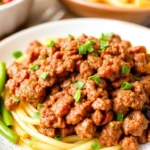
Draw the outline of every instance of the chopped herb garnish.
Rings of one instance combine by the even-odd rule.
[[[54,138],[59,141],[63,140],[62,139],[62,136],[60,135],[56,135]]]
[[[33,118],[40,119],[40,113],[39,112],[35,112]]]
[[[117,116],[117,121],[122,121],[124,117],[124,115],[120,113],[118,113]]]
[[[73,85],[78,89],[82,89],[83,85],[84,87],[84,82],[80,81],[77,82]]]
[[[74,38],[74,36],[70,34],[68,34],[68,36]]]
[[[101,83],[101,80],[99,76],[95,75],[91,76],[90,75],[89,79],[93,79],[95,82],[96,83],[98,84]]]
[[[111,33],[105,33],[107,34],[102,33],[100,39],[103,39],[110,38],[114,35],[111,31]]]
[[[15,97],[11,99],[14,101],[17,102],[21,101],[20,100],[20,99]]]
[[[102,146],[98,143],[100,142],[97,142],[96,140],[92,142],[91,147],[92,150],[100,150],[98,149]]]
[[[54,46],[55,45],[55,41],[51,40],[53,41],[49,41],[51,42],[47,45],[48,48],[49,46],[49,48]]]
[[[125,65],[123,67],[122,65],[121,71],[123,74],[127,74],[130,73],[130,68]]]
[[[45,106],[41,103],[38,104],[38,109],[42,108],[43,107]]]
[[[79,54],[83,54],[81,55],[88,53],[86,52],[90,52],[90,53],[94,51],[94,49],[92,45],[93,44],[96,42],[93,40],[90,41],[87,41],[87,42],[80,46],[79,47]]]
[[[43,72],[40,78],[44,80],[47,78],[49,73],[47,72]]]
[[[18,50],[18,51],[13,52],[12,54],[15,59],[16,59],[22,56],[24,54],[22,52]]]
[[[100,40],[100,48],[101,50],[105,50],[109,45],[109,41],[103,40],[104,39]]]
[[[30,66],[29,69],[33,71],[37,70],[39,67],[37,64],[34,64]]]
[[[81,90],[79,89],[78,88],[74,96],[75,101],[78,102],[80,100],[81,96]]]
[[[140,80],[140,77],[139,77],[135,75],[133,75],[133,78],[138,81]]]
[[[110,122],[109,124],[113,129],[115,126],[114,122]]]
[[[98,57],[99,55],[99,53],[97,52],[92,52],[91,54],[94,56]]]
[[[128,82],[124,82],[121,86],[121,89],[125,90],[129,90],[134,86],[132,84]]]

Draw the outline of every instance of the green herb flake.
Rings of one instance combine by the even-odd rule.
[[[62,136],[60,135],[56,135],[54,138],[59,141],[62,141]]]
[[[109,124],[113,129],[115,126],[114,122],[110,122]]]
[[[141,78],[135,75],[133,75],[133,78],[137,81],[141,80],[139,79]]]
[[[15,59],[17,59],[23,55],[23,53],[19,50],[16,51],[12,53],[12,54]]]
[[[51,42],[46,46],[49,48],[55,46],[55,41],[51,40],[53,41],[49,41]]]
[[[99,143],[100,142],[98,142],[95,140],[94,140],[91,145],[91,149],[94,150],[99,150],[101,146]]]
[[[80,81],[77,82],[73,85],[78,89],[82,89],[83,85],[84,87],[84,82]]]
[[[99,57],[99,53],[97,52],[92,52],[91,54],[96,57]]]
[[[49,73],[48,72],[44,72],[42,73],[40,78],[44,80],[48,77]]]
[[[79,45],[79,54],[81,54],[82,55],[87,53],[86,46],[85,45],[81,45],[80,47]]]
[[[33,118],[40,119],[40,113],[39,112],[35,112]]]
[[[70,34],[68,34],[68,36],[74,38],[74,36]]]
[[[37,64],[34,64],[30,66],[29,69],[33,71],[37,70],[39,67]]]
[[[75,101],[78,102],[80,100],[81,96],[81,90],[79,89],[78,88],[74,96]]]
[[[128,82],[124,82],[121,86],[121,89],[125,90],[129,90],[132,89],[133,85],[132,84]]]
[[[124,115],[120,113],[118,113],[117,116],[117,121],[122,121],[124,117]]]
[[[39,103],[37,107],[39,108],[37,109],[40,109],[45,106],[41,103]]]
[[[109,45],[109,41],[103,40],[104,39],[100,40],[100,48],[101,50],[106,49]]]
[[[112,33],[102,33],[100,39],[103,39],[110,38],[115,34],[111,32]]]
[[[91,76],[90,75],[89,79],[93,79],[95,82],[96,83],[98,84],[101,83],[101,80],[99,76],[95,75]]]
[[[121,71],[123,74],[127,74],[130,73],[130,68],[125,65],[123,67],[122,65]]]
[[[17,102],[21,101],[20,100],[20,99],[15,97],[11,99],[14,101]]]

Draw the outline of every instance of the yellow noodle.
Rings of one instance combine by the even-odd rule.
[[[121,150],[121,146],[119,145],[115,146],[104,148],[99,149],[101,150]]]

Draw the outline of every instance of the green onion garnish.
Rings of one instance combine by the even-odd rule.
[[[130,68],[128,68],[125,64],[123,67],[122,65],[121,71],[123,74],[127,74],[130,73]]]
[[[95,82],[96,83],[98,84],[101,83],[101,80],[99,76],[93,75],[94,76],[90,76],[89,79],[93,79]]]
[[[74,38],[74,36],[70,34],[68,34],[68,36]]]
[[[91,54],[96,57],[100,56],[99,55],[99,53],[97,52],[92,52]]]
[[[15,97],[11,99],[14,101],[17,102],[21,101],[20,100],[20,99]]]
[[[79,81],[75,83],[74,82],[74,86],[78,89],[82,89],[83,85],[84,87],[84,82],[80,81]]]
[[[122,121],[124,117],[124,115],[120,113],[118,113],[117,116],[117,121]]]
[[[62,136],[60,135],[56,135],[54,138],[59,141],[63,140],[62,139]]]
[[[39,103],[37,107],[38,107],[39,110],[41,108],[45,106],[41,103]]]
[[[22,52],[18,50],[18,51],[13,52],[12,54],[15,59],[16,59],[22,56],[24,54]]]
[[[128,82],[124,82],[121,86],[121,89],[125,90],[129,90],[132,89],[133,85],[132,84]]]
[[[99,143],[100,142],[98,142],[95,140],[94,140],[91,145],[91,149],[94,150],[99,150],[101,146]]]
[[[47,78],[49,73],[47,72],[43,72],[40,78],[44,80]]]
[[[51,42],[47,45],[48,48],[49,46],[49,48],[54,46],[55,45],[55,41],[51,40],[53,41],[49,41]]]
[[[40,119],[40,113],[39,112],[35,112],[33,118]]]
[[[140,77],[139,77],[135,75],[133,75],[133,78],[138,81],[140,80]]]
[[[79,46],[79,54],[81,54],[82,55],[87,53],[86,47],[84,45],[80,45],[82,46]]]
[[[81,90],[79,89],[78,88],[74,96],[75,101],[78,102],[80,100],[81,96]]]
[[[29,69],[33,71],[37,70],[39,67],[37,64],[34,64],[30,66]]]

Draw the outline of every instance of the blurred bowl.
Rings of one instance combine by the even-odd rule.
[[[5,4],[0,6],[0,37],[4,36],[5,35],[10,34],[12,32],[25,22],[29,14],[31,6],[32,0],[15,0],[7,4]]]
[[[108,18],[122,20],[136,23],[145,25],[149,23],[150,23],[150,8],[122,8],[113,6],[108,4],[96,3],[83,0],[59,0],[62,4],[66,6],[69,10],[80,16],[89,17],[93,17]]]

